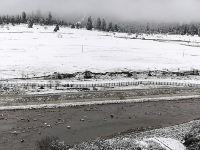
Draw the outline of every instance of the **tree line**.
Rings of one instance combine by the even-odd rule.
[[[87,21],[86,28],[88,30],[96,29],[96,30],[112,32],[118,32],[131,33],[135,34],[135,33],[158,34],[171,34],[190,35],[199,35],[200,37],[200,23],[181,24],[176,23],[142,23],[138,22],[128,23],[123,23],[113,24],[112,22],[106,23],[105,19],[97,18],[97,20],[96,21],[92,21],[92,19],[90,16]]]
[[[35,15],[27,15],[26,12],[22,12],[21,15],[11,16],[8,15],[0,16],[0,24],[10,24],[15,25],[19,24],[24,23],[28,24],[28,26],[35,24],[46,25],[58,25],[56,24],[63,25],[68,25],[65,21],[58,19],[54,19],[50,11],[47,17],[46,17]]]
[[[79,22],[73,23],[67,22],[63,20],[57,19],[52,16],[51,11],[46,17],[39,15],[27,15],[26,12],[22,12],[21,15],[13,16],[0,16],[0,24],[7,24],[11,23],[12,25],[24,23],[27,23],[29,28],[33,28],[33,24],[46,25],[53,25],[66,26],[79,29],[80,28],[85,28],[88,30],[96,30],[108,32],[115,32],[134,33],[159,34],[157,33],[166,34],[171,34],[190,35],[199,35],[200,37],[200,23],[177,24],[169,23],[142,23],[138,22],[124,23],[108,21],[103,18],[98,18],[94,19],[90,16],[86,20]]]

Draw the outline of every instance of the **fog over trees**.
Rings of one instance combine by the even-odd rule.
[[[140,21],[153,22],[163,22],[184,23],[188,23],[195,22],[199,21],[200,17],[199,9],[200,5],[200,0],[83,0],[24,0],[1,0],[0,10],[0,14],[5,15],[13,15],[21,13],[23,11],[27,12],[27,14],[30,14],[39,12],[44,15],[48,15],[50,10],[54,16],[67,21],[78,21],[75,19],[80,19],[86,16],[91,16],[96,18],[100,16],[100,17],[108,19],[118,20],[126,22],[136,22]]]
[[[200,34],[200,15],[199,11],[200,5],[200,0],[83,0],[38,0],[2,0],[0,7],[0,24],[5,24],[12,23],[10,24],[28,23],[30,28],[33,24],[48,25],[57,25],[57,24],[79,29],[80,28],[85,28],[89,30],[98,30],[112,32],[143,33],[147,33],[149,34],[156,33],[183,34],[188,34],[195,35]]]
[[[53,25],[66,26],[79,29],[80,28],[85,28],[88,30],[95,30],[111,32],[115,32],[136,33],[143,33],[152,34],[159,33],[176,34],[187,35],[185,34],[194,35],[199,35],[200,37],[200,23],[196,22],[190,23],[160,23],[138,22],[124,22],[114,21],[106,19],[99,17],[96,18],[91,16],[87,17],[81,21],[75,22],[66,21],[53,16],[53,15],[50,11],[47,16],[42,16],[41,14],[35,13],[35,15],[28,15],[24,10],[21,14],[15,15],[4,15],[0,16],[0,23],[1,25],[10,24],[14,25],[23,23],[27,23],[29,28],[32,28],[34,24],[47,25]]]

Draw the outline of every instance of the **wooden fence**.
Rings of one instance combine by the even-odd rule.
[[[83,81],[82,83],[78,82],[60,83],[23,83],[0,83],[0,88],[3,87],[11,88],[18,87],[27,87],[34,88],[38,87],[43,88],[53,88],[64,87],[79,88],[83,88],[100,87],[121,87],[130,86],[147,85],[164,86],[173,86],[190,87],[200,87],[200,84],[190,83],[173,82],[157,81],[143,81],[138,80],[134,81],[119,81],[97,82],[93,81],[87,82]]]

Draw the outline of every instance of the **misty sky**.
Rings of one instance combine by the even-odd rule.
[[[108,17],[125,21],[162,21],[183,22],[200,21],[200,0],[1,0],[0,7],[0,14],[12,14],[21,13],[22,11],[39,13],[40,12],[44,14],[50,11],[55,15],[64,18],[71,18],[77,16],[91,15],[93,16]]]

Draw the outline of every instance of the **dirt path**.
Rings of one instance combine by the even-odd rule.
[[[60,93],[44,94],[24,95],[9,95],[1,95],[0,98],[0,106],[8,106],[27,105],[50,104],[60,103],[75,102],[86,101],[113,100],[124,100],[129,99],[144,98],[159,97],[163,97],[180,96],[188,96],[199,95],[200,91],[200,88],[179,87],[163,87],[161,88],[137,89],[121,90],[114,90],[106,91],[108,90],[98,91],[87,91],[67,93],[67,92]]]
[[[175,101],[149,102],[139,103],[119,104],[97,105],[87,106],[71,107],[56,109],[48,109],[8,111],[0,111],[0,150],[19,150],[23,149],[28,150],[36,150],[36,141],[47,135],[52,136],[50,135],[56,136],[65,141],[65,143],[70,145],[99,137],[103,137],[112,136],[121,132],[128,133],[126,132],[141,130],[164,127],[190,121],[195,119],[200,118],[200,103],[199,99],[187,99],[189,100]],[[68,129],[67,126],[71,126],[71,129]],[[24,142],[20,142],[23,138]]]

